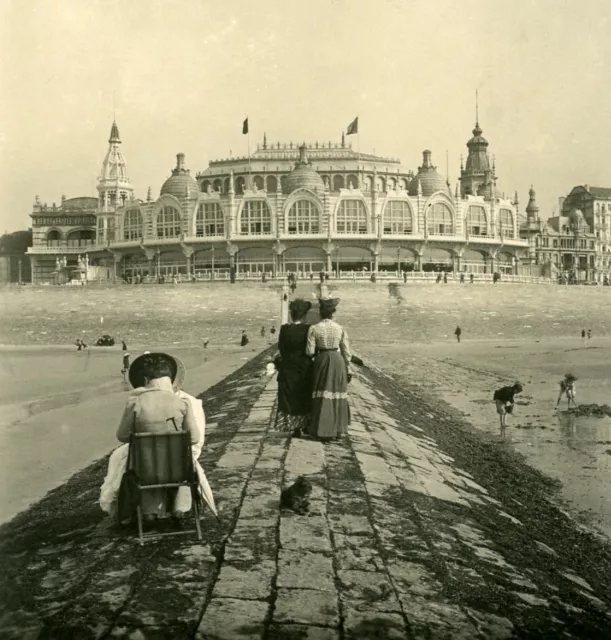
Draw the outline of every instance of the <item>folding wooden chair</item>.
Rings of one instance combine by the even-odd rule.
[[[148,490],[186,486],[190,487],[195,520],[195,526],[198,540],[202,540],[200,521],[198,486],[198,480],[192,457],[190,433],[183,431],[156,433],[132,433],[130,444],[130,461],[129,468],[135,471],[141,496]],[[144,535],[141,500],[137,507],[137,519],[140,542],[143,546],[145,537],[148,539],[190,533],[189,530]]]

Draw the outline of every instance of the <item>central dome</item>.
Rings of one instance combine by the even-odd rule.
[[[450,190],[444,178],[437,172],[436,167],[432,165],[431,158],[432,155],[430,150],[423,151],[423,164],[419,169],[417,174],[410,182],[408,186],[408,194],[411,196],[418,196],[419,184],[424,197],[428,197],[436,192],[441,191],[451,196]]]
[[[189,170],[185,168],[184,163],[185,156],[182,152],[177,155],[177,163],[176,168],[172,170],[172,175],[166,180],[161,188],[160,195],[171,195],[177,198],[192,197],[197,196],[199,189],[197,182],[190,174]]]
[[[300,188],[309,189],[315,191],[324,191],[324,183],[321,177],[312,167],[307,158],[305,143],[299,147],[300,157],[293,171],[287,176],[283,186],[283,193],[287,195]]]

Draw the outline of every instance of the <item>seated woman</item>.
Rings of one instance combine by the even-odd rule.
[[[312,373],[312,357],[305,354],[309,325],[305,323],[306,316],[311,307],[311,303],[302,299],[295,299],[288,304],[292,323],[281,325],[278,341],[279,354],[278,393],[278,412],[277,423],[279,430],[290,431],[298,438],[307,424],[311,408]]]
[[[134,389],[129,398],[117,434],[118,440],[128,443],[132,428],[137,432],[162,432],[174,427],[187,429],[191,434],[192,452],[202,497],[216,515],[214,500],[203,470],[197,461],[203,447],[205,434],[205,417],[201,401],[181,390],[185,375],[185,368],[180,360],[167,354],[147,352],[134,361],[129,371],[129,378]],[[179,518],[191,508],[191,495],[188,487],[181,487],[177,490],[157,490],[144,492],[142,501],[143,513],[148,517],[165,515],[170,510]],[[126,469],[129,444],[125,444],[116,449],[110,456],[107,475],[102,486],[100,496],[100,507],[115,519],[117,514],[117,498],[122,477]]]
[[[348,401],[347,386],[352,377],[350,366],[352,357],[348,337],[344,328],[332,319],[340,299],[334,298],[321,298],[319,302],[320,322],[309,328],[306,353],[315,356],[313,368],[312,408],[310,421],[306,429],[306,433],[323,441],[338,439],[347,432],[350,421],[350,409]]]

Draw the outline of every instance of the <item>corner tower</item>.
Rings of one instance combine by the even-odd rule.
[[[121,142],[117,123],[113,121],[110,133],[108,150],[102,164],[102,168],[97,187],[99,198],[98,211],[103,212],[111,212],[129,200],[133,198],[133,188],[127,173],[127,164],[120,148]]]

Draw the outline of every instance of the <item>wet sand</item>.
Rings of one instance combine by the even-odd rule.
[[[5,348],[0,351],[0,523],[5,522],[94,461],[108,454],[117,444],[115,433],[130,387],[120,374],[122,358],[121,348],[94,348],[79,352],[72,346]],[[204,348],[154,347],[180,356],[187,368],[186,392],[198,395],[227,376],[259,352],[263,345],[242,348],[228,345]],[[130,351],[132,359],[150,347],[144,346]]]
[[[569,338],[535,340],[464,340],[458,345],[454,339],[435,343],[399,345],[395,343],[364,347],[363,352],[379,365],[402,380],[420,385],[431,394],[447,402],[462,413],[475,428],[498,440],[500,446],[512,447],[524,456],[529,464],[562,483],[562,497],[593,526],[611,537],[611,418],[576,417],[566,412],[566,401],[555,411],[559,388],[558,384],[565,372],[572,371],[578,376],[577,389],[577,404],[609,404],[609,388],[611,377],[611,339],[594,338],[584,346],[581,339]],[[505,441],[500,438],[499,419],[492,400],[494,390],[517,379],[524,383],[524,392],[518,396],[514,414],[509,417]]]

